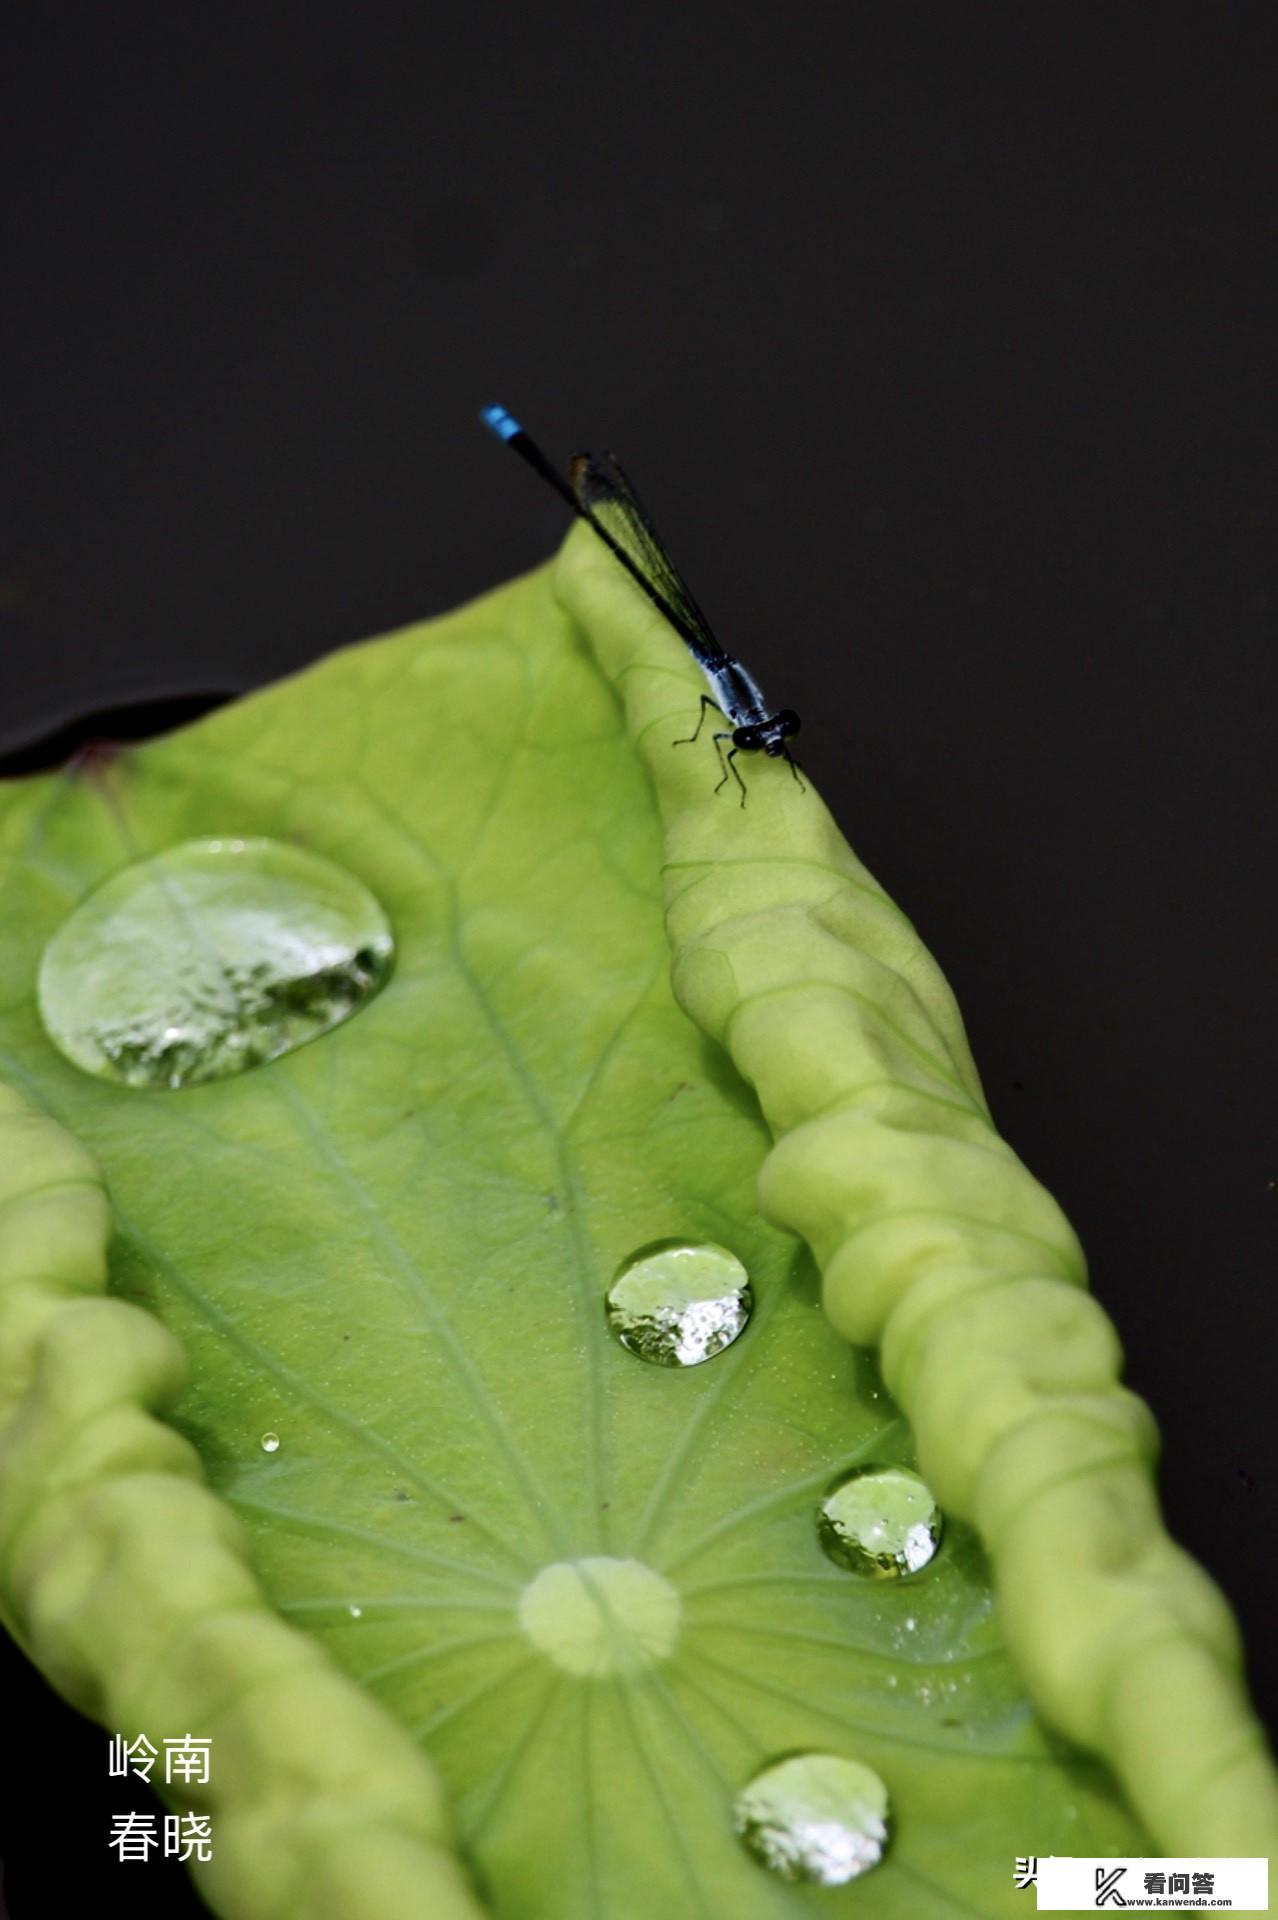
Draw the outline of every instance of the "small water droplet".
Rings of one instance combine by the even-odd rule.
[[[818,1509],[818,1539],[827,1556],[841,1567],[867,1578],[897,1578],[918,1572],[933,1559],[941,1538],[943,1518],[930,1489],[919,1476],[905,1469],[865,1467],[848,1474],[827,1495]]]
[[[362,1607],[356,1604],[349,1604],[347,1608],[347,1612],[352,1619],[358,1619],[362,1617],[363,1613]]]
[[[262,1434],[260,1444],[263,1452],[272,1453],[278,1451],[281,1444],[279,1435],[271,1430]]]
[[[40,1013],[51,1040],[72,1063],[94,1076],[137,1088],[178,1089],[236,1074],[291,1051],[344,1021],[377,992],[389,973],[394,937],[380,905],[357,878],[326,859],[275,840],[192,840],[123,869],[85,898],[55,933],[45,949],[37,982]]]
[[[732,1253],[717,1244],[665,1241],[641,1249],[623,1265],[608,1292],[605,1303],[609,1327],[623,1346],[645,1360],[671,1367],[692,1367],[712,1358],[734,1342],[745,1329],[754,1306],[747,1271]]]
[[[637,1672],[669,1656],[677,1640],[681,1615],[680,1596],[668,1580],[642,1562],[594,1555],[580,1560],[556,1562],[542,1568],[520,1593],[518,1621],[532,1643],[560,1669],[581,1677]]]
[[[886,1845],[888,1797],[882,1778],[863,1764],[830,1754],[806,1753],[788,1757],[759,1771],[734,1802],[734,1827],[748,1850],[766,1867],[785,1879],[831,1886],[841,1885],[878,1864]]]

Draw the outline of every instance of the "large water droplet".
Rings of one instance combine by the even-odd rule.
[[[279,1450],[281,1444],[279,1435],[271,1430],[262,1434],[260,1444],[263,1451],[269,1453],[273,1453]]]
[[[625,1263],[606,1295],[607,1322],[624,1347],[650,1362],[673,1367],[691,1367],[710,1359],[735,1341],[747,1325],[754,1303],[746,1270],[731,1252],[713,1243],[694,1244],[670,1241],[642,1248]]]
[[[807,1753],[792,1756],[760,1770],[735,1799],[733,1825],[749,1851],[766,1867],[786,1879],[837,1887],[877,1864],[886,1845],[888,1796],[884,1783],[872,1768],[831,1754]]]
[[[38,987],[40,1012],[50,1037],[67,1058],[91,1075],[140,1088],[180,1088],[232,1075],[288,1052],[349,1018],[378,990],[389,972],[394,940],[381,906],[356,878],[328,860],[277,841],[261,839],[189,841],[120,871],[81,902],[49,942],[41,964]]]
[[[930,1489],[918,1475],[905,1469],[865,1467],[848,1474],[825,1498],[818,1509],[818,1536],[825,1553],[837,1564],[866,1578],[897,1578],[920,1571],[933,1558],[940,1542],[943,1518]]]

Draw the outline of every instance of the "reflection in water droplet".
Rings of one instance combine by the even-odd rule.
[[[942,1531],[942,1515],[929,1488],[919,1476],[905,1469],[867,1467],[850,1473],[825,1497],[818,1510],[818,1536],[825,1553],[838,1565],[866,1578],[897,1578],[917,1572],[928,1564],[937,1551]]]
[[[50,1037],[68,1059],[91,1075],[139,1088],[180,1088],[233,1075],[290,1051],[346,1020],[382,986],[390,968],[394,939],[380,904],[354,876],[321,857],[269,839],[190,841],[124,869],[85,898],[50,940],[40,965],[39,1010]]]
[[[281,1444],[279,1435],[271,1430],[262,1434],[260,1444],[263,1452],[272,1453],[277,1452]]]
[[[760,1771],[737,1797],[734,1806],[734,1828],[751,1854],[784,1879],[840,1886],[875,1865],[882,1856],[887,1836],[887,1791],[881,1778],[866,1765],[828,1754],[810,1753],[791,1756]]]
[[[608,1324],[623,1346],[647,1361],[671,1367],[691,1367],[709,1359],[734,1342],[746,1327],[754,1304],[746,1270],[731,1252],[713,1243],[693,1244],[669,1240],[641,1249],[624,1264],[605,1297]]]

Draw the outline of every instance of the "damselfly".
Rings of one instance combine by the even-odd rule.
[[[799,717],[789,709],[772,710],[751,673],[720,646],[696,602],[664,548],[624,471],[612,455],[577,454],[570,463],[568,478],[561,475],[514,417],[496,404],[482,409],[482,421],[501,439],[508,443],[592,528],[682,638],[706,677],[714,698],[702,694],[700,716],[694,734],[671,744],[691,744],[699,737],[708,710],[728,720],[731,730],[713,733],[722,773],[714,791],[721,791],[730,774],[736,779],[744,807],[747,790],[735,762],[738,752],[760,752],[785,759],[801,789],[804,783],[785,743],[800,731]]]

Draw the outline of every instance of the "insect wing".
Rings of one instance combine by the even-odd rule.
[[[726,664],[729,658],[715,639],[707,621],[660,540],[629,479],[613,456],[580,454],[571,461],[570,476],[580,510],[624,562],[671,621],[702,666],[710,668]]]

